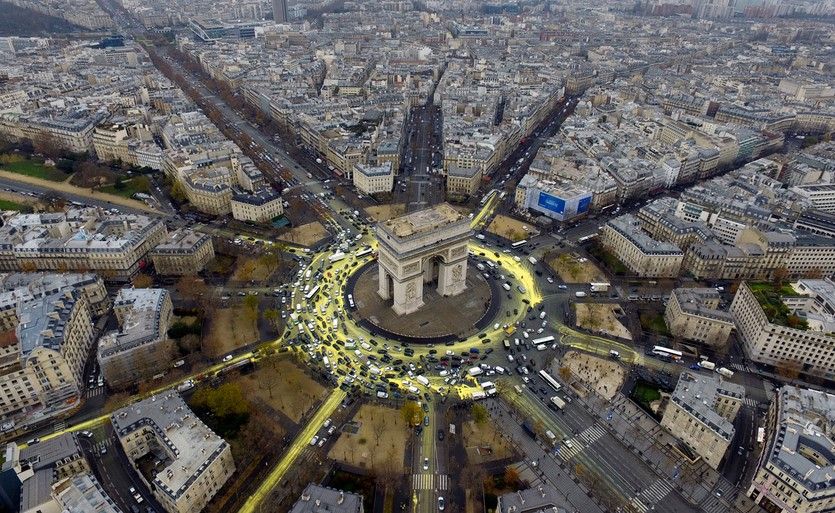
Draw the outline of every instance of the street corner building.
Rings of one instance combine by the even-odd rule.
[[[117,411],[111,417],[111,421],[124,451],[136,471],[168,513],[195,513],[201,511],[234,473],[235,467],[229,444],[210,429],[192,412],[177,391],[169,391],[133,404]],[[155,464],[150,467],[140,464],[142,460],[149,457],[155,459]]]

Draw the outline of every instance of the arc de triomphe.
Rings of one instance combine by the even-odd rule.
[[[399,315],[416,312],[423,304],[423,285],[437,280],[437,291],[442,296],[455,296],[466,289],[467,263],[467,244],[472,233],[468,220],[448,204],[444,203],[439,205],[376,224],[376,233],[379,244],[379,294],[384,300],[393,299],[393,309]]]

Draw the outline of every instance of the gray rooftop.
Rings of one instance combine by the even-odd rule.
[[[777,411],[776,430],[768,441],[769,461],[790,475],[809,490],[819,491],[835,489],[835,418],[835,395],[814,390],[784,385],[777,393]]]
[[[607,224],[626,238],[641,250],[644,254],[665,255],[683,255],[681,249],[675,244],[664,242],[654,239],[642,230],[640,222],[631,214],[626,214],[610,220]]]
[[[713,375],[698,374],[686,371],[681,374],[680,378],[672,395],[671,400],[680,406],[724,439],[730,441],[733,437],[735,431],[732,422],[717,413],[714,407],[718,396],[728,396],[742,401],[745,396],[745,389],[740,385],[724,381]]]
[[[307,485],[300,498],[293,506],[289,513],[359,513],[362,509],[362,503],[363,499],[362,495],[352,493],[321,486],[313,483]]]
[[[720,295],[715,289],[709,288],[677,288],[673,292],[683,312],[689,314],[708,318],[729,323],[733,323],[733,318],[729,312],[711,308],[705,305],[708,301],[712,302],[720,300]]]
[[[185,492],[188,488],[229,445],[205,425],[189,408],[178,393],[174,391],[169,391],[138,402],[114,412],[111,416],[111,422],[120,439],[137,430],[150,429],[171,458],[168,466],[161,469],[153,479],[154,486],[166,494],[175,499]]]
[[[531,513],[535,512],[552,513],[566,513],[568,505],[563,497],[553,485],[547,484],[542,484],[537,487],[506,494],[499,497],[500,511],[497,507],[497,513]]]

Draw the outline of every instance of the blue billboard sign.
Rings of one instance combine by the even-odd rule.
[[[558,214],[563,214],[565,207],[565,200],[542,192],[540,192],[538,200],[538,206],[550,211],[554,212]]]
[[[592,198],[591,196],[587,196],[580,199],[578,203],[577,212],[579,214],[586,212],[589,208]]]

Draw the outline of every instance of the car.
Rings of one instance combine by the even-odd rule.
[[[439,441],[440,441],[444,440],[445,434],[445,433],[443,429],[438,429],[437,432],[437,436]]]
[[[314,435],[310,442],[310,446],[315,446],[319,440],[319,437]]]
[[[227,355],[221,360],[224,362],[228,362],[232,360],[233,359],[233,355],[229,354],[231,355]]]
[[[428,458],[424,458],[423,465],[423,470],[425,471],[429,469],[429,460]]]
[[[103,447],[100,452],[101,455],[106,455],[107,453],[107,448],[105,447]]]
[[[130,491],[131,495],[133,495],[137,493],[135,488],[134,487],[130,487],[129,489],[129,493]]]
[[[438,497],[438,509],[439,511],[443,511],[445,507],[445,502],[444,497],[440,496],[442,497]]]
[[[93,436],[92,432],[86,430],[81,432],[81,435],[86,438],[90,438]]]
[[[427,414],[425,417],[424,415],[424,426],[429,426],[429,418]]]
[[[25,443],[27,444],[25,445],[31,446],[39,443],[40,442],[40,438],[36,438],[38,437],[31,439]]]

